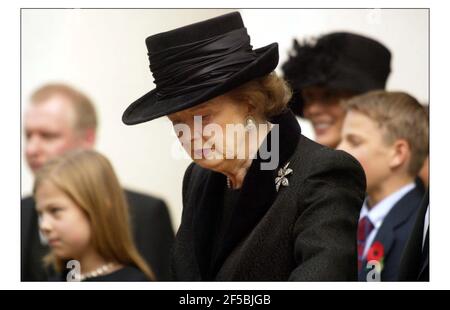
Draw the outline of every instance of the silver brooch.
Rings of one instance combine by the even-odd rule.
[[[275,183],[277,192],[278,192],[281,185],[285,186],[289,186],[289,183],[287,177],[289,174],[293,174],[293,170],[291,168],[287,168],[290,163],[289,161],[284,167],[279,169],[278,173],[278,177],[275,178]]]

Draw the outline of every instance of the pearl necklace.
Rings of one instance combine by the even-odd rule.
[[[231,188],[231,182],[228,176],[227,179],[227,186],[230,190]]]
[[[109,271],[117,264],[111,262],[106,264],[105,264],[92,271],[80,275],[80,281],[82,281],[86,279],[95,277],[106,274]]]

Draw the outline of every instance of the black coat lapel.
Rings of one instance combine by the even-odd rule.
[[[418,279],[421,281],[428,281],[429,279],[429,232],[429,228],[426,233],[425,242],[423,246],[421,258],[420,263],[420,271],[418,275]]]
[[[197,191],[198,195],[194,199],[194,214],[193,218],[194,236],[194,245],[195,253],[199,267],[200,272],[203,280],[209,280],[210,278],[211,258],[213,246],[215,229],[217,225],[221,202],[222,200],[224,187],[226,186],[226,179],[224,175],[210,170],[205,170],[206,176],[199,186],[202,190]]]
[[[418,214],[415,226],[413,227],[418,229],[414,233],[418,234],[418,236],[414,236],[418,241],[417,248],[419,249],[416,253],[420,253],[419,260],[420,262],[419,267],[418,280],[423,281],[429,281],[429,236],[430,226],[424,228],[424,224],[426,214],[429,207],[429,191],[427,191],[421,204]],[[423,239],[424,229],[427,229],[425,239],[423,246],[422,247]]]
[[[429,231],[427,231],[425,246],[422,248],[423,239],[424,221],[427,209],[429,205],[429,192],[427,189],[418,211],[416,220],[411,232],[410,238],[409,238],[402,255],[401,265],[399,273],[399,281],[422,281],[421,274],[422,274],[421,270],[425,270],[424,266],[421,265],[427,261],[424,257],[428,257],[428,243]]]
[[[290,110],[288,110],[269,121],[273,124],[278,124],[278,136],[271,131],[267,136],[260,149],[274,151],[270,148],[277,145],[273,139],[278,139],[279,153],[279,159],[277,168],[272,170],[261,170],[261,163],[266,162],[270,162],[270,159],[263,159],[259,151],[256,158],[253,161],[244,180],[238,200],[237,204],[234,209],[229,226],[226,232],[223,244],[219,245],[219,249],[213,263],[212,276],[217,274],[225,259],[231,252],[254,228],[273,203],[277,195],[275,184],[275,180],[280,166],[284,166],[294,152],[300,138],[301,130],[297,120]]]

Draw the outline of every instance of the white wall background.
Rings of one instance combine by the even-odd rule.
[[[155,121],[134,126],[124,126],[121,121],[122,112],[130,103],[154,87],[149,69],[144,40],[147,36],[225,13],[231,10],[174,10],[133,10],[66,10],[24,9],[22,13],[22,108],[23,111],[33,90],[45,83],[58,81],[68,83],[87,93],[95,102],[100,122],[96,148],[110,158],[121,181],[127,187],[159,196],[168,203],[174,225],[178,226],[181,214],[181,186],[184,170],[190,161],[186,159],[174,159],[172,155],[176,141],[168,121],[163,118]],[[428,10],[321,10],[254,9],[241,11],[254,48],[278,41],[280,48],[280,63],[285,61],[294,37],[300,38],[314,36],[333,31],[351,31],[370,36],[384,43],[393,53],[391,77],[388,81],[388,89],[406,90],[423,102],[428,102]],[[22,195],[30,193],[33,178],[22,159]],[[304,134],[311,137],[311,127],[301,120]]]

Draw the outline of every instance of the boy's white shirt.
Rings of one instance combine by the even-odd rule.
[[[369,235],[366,240],[365,249],[364,247],[363,257],[365,257],[369,249],[373,242],[375,237],[385,218],[397,202],[409,192],[415,188],[416,184],[412,182],[402,187],[382,200],[370,209],[367,206],[367,197],[365,200],[362,208],[360,214],[360,219],[368,215],[368,217],[374,226],[374,228]]]

